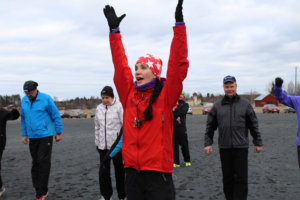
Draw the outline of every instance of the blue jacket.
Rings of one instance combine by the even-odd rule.
[[[300,96],[290,96],[285,93],[281,88],[274,86],[274,91],[275,95],[279,102],[295,109],[296,111],[298,122],[298,126],[297,137],[296,142],[297,146],[300,146],[300,132],[299,128],[300,120]]]
[[[31,105],[30,99],[26,96],[22,98],[21,109],[21,115],[22,135],[23,137],[27,136],[29,138],[41,138],[55,135],[54,134],[54,124],[56,133],[62,133],[62,126],[61,117],[59,112],[54,102],[50,96],[46,94],[38,92],[37,96],[35,100]]]

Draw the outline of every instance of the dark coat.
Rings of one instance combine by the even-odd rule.
[[[179,100],[178,103],[177,107],[173,110],[174,122],[173,121],[174,128],[179,127],[184,127],[186,130],[186,115],[188,111],[189,106],[185,101],[181,100]],[[178,121],[178,116],[181,119],[179,120]]]
[[[205,147],[213,144],[214,131],[218,128],[219,134],[219,148],[249,148],[248,129],[253,138],[253,142],[255,146],[262,146],[262,142],[261,135],[258,129],[258,121],[255,113],[249,101],[237,95],[231,99],[225,95],[223,99],[216,102],[210,112],[207,119],[207,124],[205,136]]]
[[[18,110],[14,109],[10,111],[6,110],[2,108],[0,108],[0,148],[2,151],[5,147],[6,143],[6,128],[7,120],[14,120],[18,119],[20,115]]]

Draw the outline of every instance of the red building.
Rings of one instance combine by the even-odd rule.
[[[262,107],[266,104],[276,104],[274,105],[278,106],[278,100],[275,98],[277,97],[275,97],[270,94],[266,95],[262,95],[258,96],[255,100],[254,98],[255,103],[255,107]]]

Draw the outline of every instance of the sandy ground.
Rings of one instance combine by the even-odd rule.
[[[300,176],[296,156],[296,147],[295,142],[297,127],[296,114],[258,114],[259,121],[264,143],[264,149],[262,153],[258,154],[254,154],[252,144],[249,150],[249,200],[294,200],[299,199],[300,193]],[[63,139],[60,143],[54,143],[52,159],[52,167],[49,185],[49,200],[64,200],[69,199],[76,200],[99,199],[99,194],[98,175],[99,157],[94,144],[93,119],[63,119],[64,128]],[[223,200],[222,180],[219,156],[217,144],[214,144],[214,151],[212,155],[208,156],[204,154],[203,147],[203,141],[205,128],[206,116],[200,115],[192,115],[187,118],[192,166],[176,168],[173,174],[177,199],[183,199]],[[30,173],[31,165],[31,160],[28,145],[21,144],[20,121],[8,122],[7,133],[7,145],[3,155],[2,166],[2,175],[4,184],[7,189],[6,193],[2,199],[11,200],[33,200],[35,194],[32,186]],[[115,187],[113,198],[117,199]],[[217,132],[215,138],[217,138]]]

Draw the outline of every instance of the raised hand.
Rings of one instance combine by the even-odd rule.
[[[184,22],[182,11],[183,7],[182,8],[183,0],[178,0],[178,3],[176,8],[175,15],[176,22]]]
[[[283,81],[284,80],[279,77],[278,76],[275,80],[275,83],[276,87],[282,87]]]
[[[119,27],[120,23],[126,15],[126,14],[121,15],[123,16],[117,17],[117,16],[113,7],[108,5],[106,5],[104,9],[103,9],[105,17],[107,18],[108,24],[110,29],[110,33],[111,32],[115,29]]]

